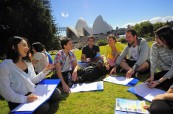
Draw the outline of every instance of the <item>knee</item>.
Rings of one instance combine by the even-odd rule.
[[[38,108],[34,111],[34,114],[47,114],[49,110],[50,106],[49,107],[49,103],[46,102],[44,103]]]
[[[170,108],[168,104],[164,101],[160,100],[155,100],[157,101],[153,101],[149,109],[149,112],[152,114],[165,114],[163,113],[167,114],[171,114],[172,113]],[[161,107],[162,105],[162,109]]]
[[[61,98],[61,91],[60,90],[56,88],[51,97],[49,101],[52,102],[56,102],[60,100]]]

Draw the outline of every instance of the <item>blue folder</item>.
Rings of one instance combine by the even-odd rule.
[[[148,100],[141,96],[135,92],[135,87],[131,87],[127,89],[129,90],[128,91],[134,94],[139,96],[144,99],[150,102],[152,102]]]
[[[131,86],[129,87],[136,85],[137,84],[139,80],[134,78],[129,82],[129,83],[124,86]],[[109,82],[111,83],[112,83],[114,82]],[[108,82],[110,81],[106,81]],[[120,77],[121,77],[121,76],[120,75]],[[123,76],[122,75],[122,77],[123,77]],[[115,82],[115,84],[116,84],[116,83]],[[122,83],[122,85],[123,85],[123,84]]]
[[[139,80],[134,78],[134,79],[129,82],[126,86],[133,86],[137,84]]]
[[[119,111],[115,110],[115,113],[113,114],[138,114],[140,113],[131,112]]]
[[[60,79],[45,79],[41,81],[37,84],[49,84],[47,85],[53,84],[57,84],[57,87],[60,82]],[[30,111],[22,111],[18,112],[13,110],[9,113],[12,114],[31,114],[36,110]],[[43,103],[47,101],[48,99],[47,100],[43,102]],[[37,109],[39,107],[38,105]]]

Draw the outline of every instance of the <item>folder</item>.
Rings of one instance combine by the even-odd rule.
[[[25,103],[21,104],[10,112],[12,114],[31,114],[41,105],[49,99],[56,88],[60,82],[60,79],[45,79],[41,81],[40,81],[38,85],[36,87],[34,92],[32,93],[38,95],[39,97],[36,101],[29,103]]]
[[[135,87],[132,87],[128,88],[128,91],[134,94],[139,96],[148,101],[151,102],[154,97],[159,94],[163,94],[166,92],[160,89],[154,88],[150,88],[146,87],[146,84],[144,83],[142,84],[140,84]],[[144,91],[142,93],[135,90],[137,90],[136,88],[138,87],[138,91],[139,90]]]
[[[104,81],[117,84],[128,86],[133,86],[137,84],[139,80],[134,78],[127,79],[126,77],[122,76],[109,76],[104,79],[102,80]]]
[[[103,81],[96,81],[98,82],[85,83],[73,84],[73,85],[70,89],[71,93],[82,92],[94,91],[98,91],[103,90]]]

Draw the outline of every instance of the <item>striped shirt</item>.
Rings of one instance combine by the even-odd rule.
[[[164,69],[164,71],[168,70],[168,72],[163,76],[166,77],[169,79],[173,77],[173,50],[171,50],[167,48],[160,46],[157,45],[157,43],[153,43],[153,44],[150,51],[150,58],[151,66],[151,70],[152,74],[154,72],[156,72],[156,67],[159,71],[163,71]]]

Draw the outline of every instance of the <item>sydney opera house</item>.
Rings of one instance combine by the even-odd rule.
[[[82,18],[77,21],[76,26],[75,28],[71,27],[67,27],[66,30],[66,36],[72,39],[80,38],[92,35],[96,36],[99,35],[105,35],[112,32],[113,30],[113,28],[105,21],[103,19],[101,15],[99,15],[95,20],[92,27],[89,27],[86,21],[83,19]]]

